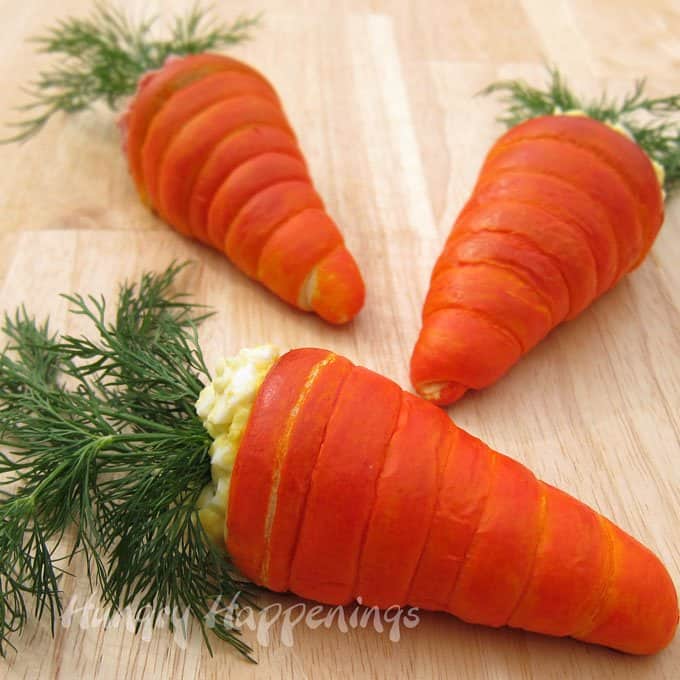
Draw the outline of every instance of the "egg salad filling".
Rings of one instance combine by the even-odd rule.
[[[202,491],[197,502],[199,520],[209,536],[216,544],[223,545],[226,538],[226,516],[231,475],[238,450],[258,391],[268,372],[280,356],[280,352],[274,345],[264,345],[253,348],[242,349],[237,355],[219,361],[212,381],[202,390],[196,403],[196,412],[214,441],[210,447],[211,469],[211,480]]]
[[[665,200],[665,192],[663,188],[665,180],[665,170],[663,166],[647,154],[655,172],[659,184]],[[610,128],[629,138],[632,142],[636,140],[628,129],[622,124],[618,122],[605,122],[603,123]],[[587,117],[588,115],[585,111],[578,109],[572,109],[563,111],[557,107],[553,112],[554,115],[577,116],[582,116]]]

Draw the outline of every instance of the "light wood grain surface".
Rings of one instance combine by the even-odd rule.
[[[407,385],[408,358],[419,328],[419,314],[433,261],[473,182],[485,151],[499,133],[497,102],[472,96],[493,79],[522,76],[541,83],[544,62],[554,63],[585,93],[622,91],[634,76],[647,75],[653,95],[680,90],[680,4],[671,0],[421,0],[237,0],[219,5],[223,16],[264,10],[263,24],[254,41],[232,51],[263,71],[278,89],[303,146],[317,184],[362,268],[368,287],[367,307],[353,323],[339,330],[289,308],[243,276],[217,254],[175,235],[137,201],[120,149],[114,114],[102,107],[68,118],[57,116],[36,139],[24,145],[0,147],[0,306],[7,310],[24,301],[38,314],[49,313],[55,325],[74,329],[59,291],[114,293],[120,279],[166,265],[174,258],[191,258],[197,263],[182,279],[183,286],[219,312],[201,332],[209,360],[242,346],[272,340],[285,347],[313,345],[334,349]],[[558,329],[495,387],[467,398],[449,411],[459,424],[532,468],[540,477],[591,504],[659,553],[680,585],[680,199],[669,202],[665,226],[644,265],[575,321]],[[278,624],[263,645],[249,632],[260,663],[252,666],[219,643],[212,659],[196,634],[184,650],[162,629],[145,640],[123,629],[80,626],[78,617],[51,638],[47,624],[30,625],[7,660],[0,661],[1,678],[496,678],[680,678],[680,639],[654,658],[634,658],[573,641],[471,626],[445,615],[423,614],[421,623],[396,642],[373,630],[295,629],[292,647],[282,643]],[[88,1],[1,0],[0,121],[12,118],[11,108],[22,101],[19,89],[42,64],[24,39],[58,17],[87,10]],[[189,2],[125,2],[132,9],[185,10]],[[87,594],[83,577],[64,580],[66,596]],[[272,597],[263,601],[295,604],[295,597]]]

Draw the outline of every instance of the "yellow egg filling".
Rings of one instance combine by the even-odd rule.
[[[197,414],[214,440],[210,448],[212,481],[202,490],[197,503],[199,520],[212,540],[221,546],[226,539],[226,515],[231,475],[238,450],[258,391],[265,377],[280,355],[279,350],[270,344],[257,347],[242,349],[237,355],[218,362],[213,380],[202,390],[196,403]]]

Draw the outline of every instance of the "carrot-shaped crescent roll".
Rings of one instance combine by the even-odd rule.
[[[223,532],[226,505],[226,547],[237,568],[256,584],[330,604],[346,604],[358,598],[367,606],[409,605],[448,612],[467,621],[496,627],[507,625],[556,636],[569,636],[636,654],[651,654],[668,645],[678,624],[678,600],[669,574],[654,554],[591,508],[537,478],[524,466],[493,450],[458,427],[437,407],[400,389],[395,383],[324,349],[294,349],[275,362],[267,347],[245,351],[222,364],[213,383],[204,390],[196,408],[216,440],[212,450],[214,483],[203,502],[202,519],[219,542]],[[258,391],[251,387],[264,379]]]
[[[257,280],[287,302],[303,310],[312,310],[331,323],[343,323],[354,317],[364,302],[364,288],[360,273],[338,229],[313,186],[305,160],[275,91],[261,74],[240,61],[213,53],[168,60],[158,72],[145,76],[122,121],[129,165],[140,195],[167,222],[183,233],[207,243],[225,254],[243,272]]]
[[[67,54],[70,59],[63,69],[80,67],[92,81],[87,90],[67,79],[45,76],[37,84],[38,105],[47,106],[44,115],[26,122],[17,138],[25,138],[36,132],[56,110],[75,111],[105,96],[112,105],[121,97],[135,93],[120,121],[129,168],[142,200],[166,222],[181,233],[220,250],[238,268],[296,308],[314,312],[333,324],[347,323],[364,305],[364,284],[357,265],[313,185],[303,154],[273,86],[255,69],[242,62],[207,50],[244,39],[252,21],[239,20],[228,30],[215,28],[202,34],[198,27],[202,16],[197,9],[185,20],[178,20],[172,39],[163,43],[150,40],[147,23],[134,30],[120,14],[99,7],[90,21],[69,20],[60,24],[43,42],[47,51]],[[75,48],[84,42],[82,54]]]
[[[504,120],[510,128],[490,149],[472,193],[458,217],[435,266],[422,313],[422,328],[411,359],[411,379],[419,394],[443,406],[458,400],[468,389],[481,389],[495,382],[557,325],[576,316],[644,260],[664,220],[664,188],[669,191],[680,178],[680,147],[676,129],[669,123],[639,121],[638,112],[664,117],[680,109],[680,97],[649,99],[642,95],[642,84],[620,105],[603,102],[590,106],[582,105],[565,87],[556,71],[549,92],[541,92],[521,83],[501,83],[488,89],[509,92],[510,113]]]
[[[461,430],[438,407],[401,389],[393,382],[325,349],[296,349],[281,356],[271,345],[245,350],[221,362],[210,376],[197,340],[195,324],[206,311],[168,293],[177,267],[122,287],[112,323],[100,297],[68,296],[74,312],[94,326],[82,336],[56,336],[27,317],[24,307],[3,323],[11,343],[0,356],[0,472],[17,486],[4,489],[0,510],[0,583],[0,654],[10,634],[22,629],[28,612],[60,612],[59,566],[51,558],[69,524],[106,602],[118,610],[131,606],[160,618],[168,609],[188,611],[199,623],[247,653],[234,622],[245,585],[234,577],[233,564],[253,583],[333,605],[345,605],[359,598],[365,606],[384,608],[403,605],[448,612],[470,622],[572,637],[635,654],[652,654],[670,643],[678,623],[678,600],[669,573],[653,553],[593,510],[534,476],[528,469]]]

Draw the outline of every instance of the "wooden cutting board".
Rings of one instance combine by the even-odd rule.
[[[680,6],[672,1],[512,0],[425,1],[351,0],[234,0],[218,10],[226,16],[264,10],[263,24],[254,41],[232,51],[266,73],[277,87],[307,155],[315,181],[358,259],[369,288],[366,308],[351,325],[339,329],[292,310],[241,275],[224,258],[173,233],[138,203],[120,151],[114,114],[103,107],[68,118],[57,116],[33,142],[0,148],[0,301],[6,311],[24,301],[37,315],[49,314],[55,326],[72,330],[61,291],[114,293],[120,280],[167,264],[174,258],[195,260],[181,284],[219,312],[201,331],[209,361],[242,345],[273,341],[284,347],[315,345],[333,349],[408,386],[407,362],[419,328],[419,312],[434,259],[473,182],[486,150],[501,130],[494,120],[501,105],[473,95],[493,79],[522,76],[541,83],[544,62],[558,65],[583,93],[623,92],[632,77],[647,76],[651,95],[680,91]],[[540,477],[591,504],[659,553],[680,586],[680,199],[669,201],[665,226],[644,265],[572,323],[557,329],[499,384],[452,407],[449,413],[459,424],[532,468]],[[418,627],[402,630],[398,643],[374,629],[295,628],[291,647],[279,621],[258,644],[256,631],[245,635],[256,647],[259,665],[245,663],[225,645],[217,644],[212,658],[195,633],[184,649],[164,630],[155,630],[148,641],[121,628],[106,630],[80,613],[52,639],[47,624],[30,625],[0,669],[1,678],[445,678],[680,678],[680,639],[654,658],[634,658],[573,641],[471,626],[442,614],[424,614]],[[42,63],[24,40],[58,17],[88,10],[87,0],[2,2],[0,121],[12,120],[20,91]],[[177,0],[162,3],[124,2],[134,12],[150,4],[168,14],[191,4]],[[75,592],[83,605],[88,585],[82,577],[63,582],[67,599]],[[296,604],[295,597],[272,597],[263,603]]]

